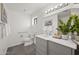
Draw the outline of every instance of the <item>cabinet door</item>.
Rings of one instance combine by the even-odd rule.
[[[48,44],[48,54],[51,55],[71,55],[72,53],[72,49],[64,46],[62,45],[60,45],[56,43],[49,41]]]
[[[38,48],[36,48],[36,55],[47,55],[47,52],[42,50]]]
[[[41,38],[36,37],[36,52],[41,54],[46,55],[47,53],[47,40],[45,40]]]

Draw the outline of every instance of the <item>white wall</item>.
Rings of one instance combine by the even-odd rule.
[[[10,47],[20,43],[24,40],[20,38],[20,34],[17,33],[20,32],[24,32],[25,31],[30,27],[31,23],[31,19],[30,15],[27,15],[23,13],[16,11],[12,11],[14,10],[8,9],[6,6],[6,11],[8,19],[7,18],[8,22],[9,33],[7,41],[8,39],[8,46]]]

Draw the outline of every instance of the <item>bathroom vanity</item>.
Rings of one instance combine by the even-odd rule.
[[[69,40],[60,39],[52,38],[54,37],[43,34],[39,34],[41,35],[36,35],[36,55],[74,55],[75,53],[75,49],[77,49],[77,44],[75,44],[72,40],[68,39]]]

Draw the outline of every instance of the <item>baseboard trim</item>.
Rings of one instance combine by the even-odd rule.
[[[18,42],[13,44],[9,46],[8,47],[8,48],[13,47],[24,43],[22,42]]]

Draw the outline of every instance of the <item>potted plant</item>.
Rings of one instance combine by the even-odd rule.
[[[75,29],[75,25],[72,25],[70,30],[71,32],[71,39],[75,39],[75,34],[74,36]]]
[[[71,39],[75,39],[75,37],[74,33],[76,30],[75,26],[76,28],[75,20],[79,17],[76,15],[71,15],[72,20],[71,25],[71,30],[70,28],[71,35]]]
[[[68,21],[64,23],[63,21],[59,20],[59,25],[57,29],[59,31],[62,33],[62,39],[68,39],[69,35],[68,37],[68,34],[70,31],[72,19],[72,17],[69,17]]]
[[[79,20],[78,16],[77,16],[74,22],[75,26],[76,27],[74,27],[77,34],[75,37],[76,40],[79,41]]]
[[[73,25],[71,25],[71,29],[70,30],[72,34],[71,37],[71,39],[77,39],[75,40],[79,41],[79,19],[77,15],[73,15],[71,16],[73,21],[72,20]],[[78,35],[74,35],[74,32],[78,33],[76,34]]]

